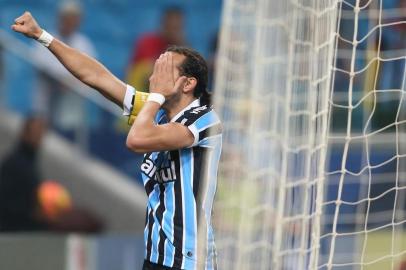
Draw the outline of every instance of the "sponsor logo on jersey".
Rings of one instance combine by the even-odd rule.
[[[146,175],[151,178],[160,183],[164,183],[172,181],[174,181],[177,179],[175,167],[175,162],[173,161],[169,161],[169,166],[164,166],[160,168],[157,167],[153,161],[148,157],[147,156],[141,166],[141,171]]]

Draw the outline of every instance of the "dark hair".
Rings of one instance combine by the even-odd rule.
[[[173,45],[173,46],[168,47],[166,51],[173,52],[185,56],[185,59],[179,67],[181,76],[187,76],[196,78],[197,82],[196,86],[193,93],[195,97],[200,98],[202,104],[210,105],[211,99],[211,95],[207,92],[208,78],[208,67],[206,62],[204,58],[196,51],[186,47]]]

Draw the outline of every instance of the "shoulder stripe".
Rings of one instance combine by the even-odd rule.
[[[219,116],[218,118],[217,114],[212,110],[201,116],[199,118],[194,121],[194,124],[198,130],[201,130],[206,128],[216,123],[220,123]]]
[[[198,141],[200,141],[207,137],[212,136],[218,135],[222,133],[222,127],[221,122],[199,132],[199,136]]]
[[[212,108],[206,105],[205,105],[198,107],[194,107],[184,112],[184,114],[175,121],[185,125],[188,126],[194,123],[197,119],[211,111],[212,111]]]

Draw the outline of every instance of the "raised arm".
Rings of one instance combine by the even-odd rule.
[[[48,48],[70,73],[71,73],[78,79],[87,85],[97,90],[104,96],[122,108],[126,89],[126,84],[117,78],[100,63],[98,61],[54,38],[48,47]],[[23,15],[16,19],[11,28],[15,31],[21,33],[30,38],[38,40],[44,31],[38,24],[30,12],[25,12]]]

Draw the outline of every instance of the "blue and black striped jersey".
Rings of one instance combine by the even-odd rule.
[[[206,105],[201,106],[199,100],[196,100],[171,120],[187,126],[194,136],[195,140],[191,147],[170,151],[146,153],[141,168],[143,181],[148,198],[148,202],[144,235],[146,248],[145,259],[155,263],[180,269],[192,270],[197,269],[216,269],[216,255],[213,230],[211,224],[211,215],[217,180],[217,170],[220,157],[222,142],[221,123],[217,115],[212,108]],[[161,110],[156,117],[156,123],[161,124],[168,122],[165,113]]]

